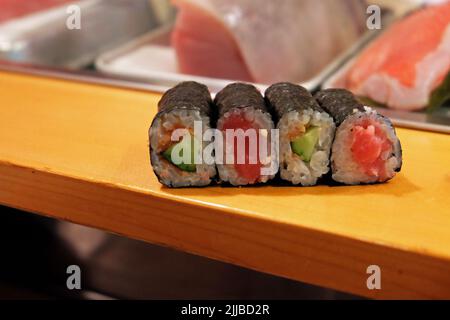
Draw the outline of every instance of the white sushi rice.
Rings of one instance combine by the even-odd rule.
[[[333,120],[327,113],[310,110],[292,111],[283,116],[280,120],[277,127],[280,131],[280,174],[282,179],[289,181],[296,185],[300,184],[304,186],[308,186],[315,185],[320,177],[329,172],[329,162],[331,145],[333,141],[335,129],[335,125]],[[312,156],[310,162],[303,161],[301,157],[292,151],[290,137],[292,132],[297,132],[299,129],[304,132],[310,126],[320,127],[320,132],[319,139]]]
[[[353,140],[352,131],[356,122],[360,122],[363,118],[378,123],[380,127],[385,133],[392,144],[392,149],[381,154],[381,158],[385,161],[385,167],[388,179],[392,178],[401,166],[402,161],[401,146],[390,121],[378,115],[376,111],[372,111],[368,107],[365,112],[356,112],[345,120],[339,127],[336,133],[335,141],[332,148],[332,161],[333,179],[338,182],[351,185],[381,182],[377,176],[369,175],[353,160],[351,149]]]
[[[215,165],[201,164],[196,164],[196,172],[187,172],[180,169],[165,159],[162,154],[168,146],[163,142],[170,138],[171,134],[174,129],[182,127],[194,133],[194,121],[201,121],[203,133],[209,128],[209,118],[201,116],[200,112],[196,110],[192,110],[178,109],[163,115],[157,118],[150,129],[149,136],[151,147],[151,156],[153,169],[160,179],[163,184],[175,187],[204,186],[209,185],[216,174]],[[202,150],[206,147],[207,143],[203,142]]]
[[[255,127],[268,130],[268,140],[270,143],[270,131],[275,128],[270,114],[264,112],[258,109],[252,108],[244,108],[246,109],[236,108],[231,110],[223,115],[219,120],[217,124],[217,129],[222,130],[226,121],[230,116],[235,115],[243,116],[246,120],[252,122]],[[220,179],[224,182],[228,182],[235,186],[243,186],[251,183],[245,178],[240,176],[236,170],[234,164],[225,164],[225,156],[224,159],[224,164],[217,164],[217,167]],[[260,175],[260,176],[256,183],[265,183],[274,178],[276,172],[272,175]],[[270,145],[267,149],[270,157]],[[225,146],[225,149],[231,146]],[[270,167],[269,163],[268,167]]]

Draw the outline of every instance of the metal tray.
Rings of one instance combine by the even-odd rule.
[[[170,45],[170,38],[173,27],[173,21],[163,26],[120,47],[99,56],[96,61],[96,68],[101,72],[105,74],[149,83],[166,87],[171,87],[182,81],[193,80],[206,84],[213,93],[217,92],[233,80],[220,79],[182,74],[177,71],[176,62],[176,58],[174,50]],[[378,30],[372,30],[367,32],[352,46],[340,55],[313,78],[300,84],[310,90],[315,90],[332,74],[349,59],[355,55],[361,48],[378,34]],[[383,6],[383,20],[386,25],[390,23],[396,18],[397,12],[388,7]],[[259,84],[254,84],[261,90],[267,89],[267,85]],[[145,60],[145,66],[141,61]]]
[[[170,37],[173,26],[172,22],[165,25],[124,45],[109,52],[104,53],[97,58],[95,65],[98,71],[106,75],[118,77],[152,84],[160,86],[164,88],[173,86],[180,82],[193,80],[203,83],[208,86],[212,93],[216,93],[233,80],[204,77],[178,73],[176,66],[176,59],[174,50],[170,45]],[[254,84],[262,90],[266,87],[264,85]],[[141,59],[145,59],[147,65],[143,66]]]
[[[450,108],[449,104],[430,113],[426,111],[407,111],[376,107],[377,111],[391,119],[396,125],[416,129],[440,132],[450,134]],[[351,66],[356,58],[355,56],[338,69],[323,83],[322,88],[324,89],[336,87],[340,86],[336,83]]]
[[[151,30],[160,25],[166,14],[161,8],[161,3],[166,2],[160,0],[158,8],[154,1],[142,0],[85,0],[72,3],[78,5],[81,10],[81,30],[70,30],[65,26],[68,15],[66,5],[16,19],[0,25],[0,59],[44,65],[71,68],[80,68],[93,62],[98,55]]]
[[[448,103],[447,105],[432,112],[422,111],[408,111],[377,107],[377,111],[391,119],[398,126],[430,131],[440,132],[450,134],[450,107]],[[350,55],[346,61],[337,68],[332,73],[328,74],[321,86],[324,89],[336,87],[340,87],[339,81],[342,77],[351,67],[357,58],[359,53],[366,48],[370,41],[362,41],[359,45],[358,49]],[[408,7],[409,11],[402,11],[402,15],[419,6],[417,5]]]

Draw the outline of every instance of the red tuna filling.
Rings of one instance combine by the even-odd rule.
[[[179,10],[174,30],[172,34],[172,45],[176,51],[178,63],[181,72],[183,73],[215,78],[234,79],[244,81],[253,81],[252,77],[241,54],[237,43],[232,34],[225,27],[223,23],[206,10],[200,8],[196,5],[191,4],[190,1],[176,1],[175,3]]]
[[[230,129],[236,130],[237,129],[241,129],[245,131],[249,129],[253,129],[257,130],[257,150],[258,154],[257,163],[255,164],[250,164],[249,155],[250,144],[249,137],[245,137],[245,164],[237,164],[238,154],[238,140],[236,136],[234,139],[234,158],[235,162],[234,167],[239,176],[246,179],[250,183],[256,183],[261,175],[261,171],[262,165],[259,158],[259,127],[252,122],[245,119],[243,113],[234,113],[223,122],[222,130],[225,134],[225,130]],[[226,142],[226,137],[224,133],[224,139]],[[226,157],[224,157],[225,162]],[[223,148],[226,150],[226,147]]]
[[[385,165],[386,161],[382,159],[382,154],[387,151],[391,150],[392,146],[392,142],[388,139],[386,134],[380,127],[378,123],[370,120],[364,120],[353,128],[352,135],[353,139],[351,149],[353,159],[358,163],[365,173],[371,176],[377,177],[380,181],[388,178]]]

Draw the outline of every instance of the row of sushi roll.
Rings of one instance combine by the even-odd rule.
[[[162,184],[169,187],[201,187],[216,182],[240,186],[267,183],[279,174],[280,178],[294,185],[311,186],[316,185],[320,178],[331,176],[335,182],[350,185],[380,183],[391,180],[402,167],[402,152],[400,142],[390,120],[369,107],[362,105],[352,93],[344,89],[329,89],[320,91],[314,96],[303,87],[290,83],[278,83],[271,86],[265,91],[265,96],[253,85],[242,83],[234,83],[227,86],[212,99],[207,87],[195,82],[184,82],[165,92],[158,105],[158,112],[149,128],[150,156],[154,172]]]

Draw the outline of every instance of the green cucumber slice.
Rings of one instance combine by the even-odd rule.
[[[320,131],[320,127],[309,127],[303,135],[291,142],[292,151],[301,157],[303,161],[308,162],[310,161],[314,151],[316,145],[319,140]]]
[[[196,172],[196,165],[194,162],[194,156],[196,152],[195,146],[197,145],[197,149],[200,144],[200,143],[195,144],[194,142],[194,138],[192,136],[191,141],[191,143],[186,146],[182,146],[182,144],[186,144],[185,143],[184,139],[181,141],[173,145],[163,152],[163,157],[170,162],[176,166],[180,169],[187,172]],[[175,164],[172,158],[172,154],[173,150],[176,146],[180,146],[181,148],[179,154],[180,157],[183,157],[183,150],[186,148],[190,148],[191,152],[191,157],[190,155],[189,163],[183,163]]]

